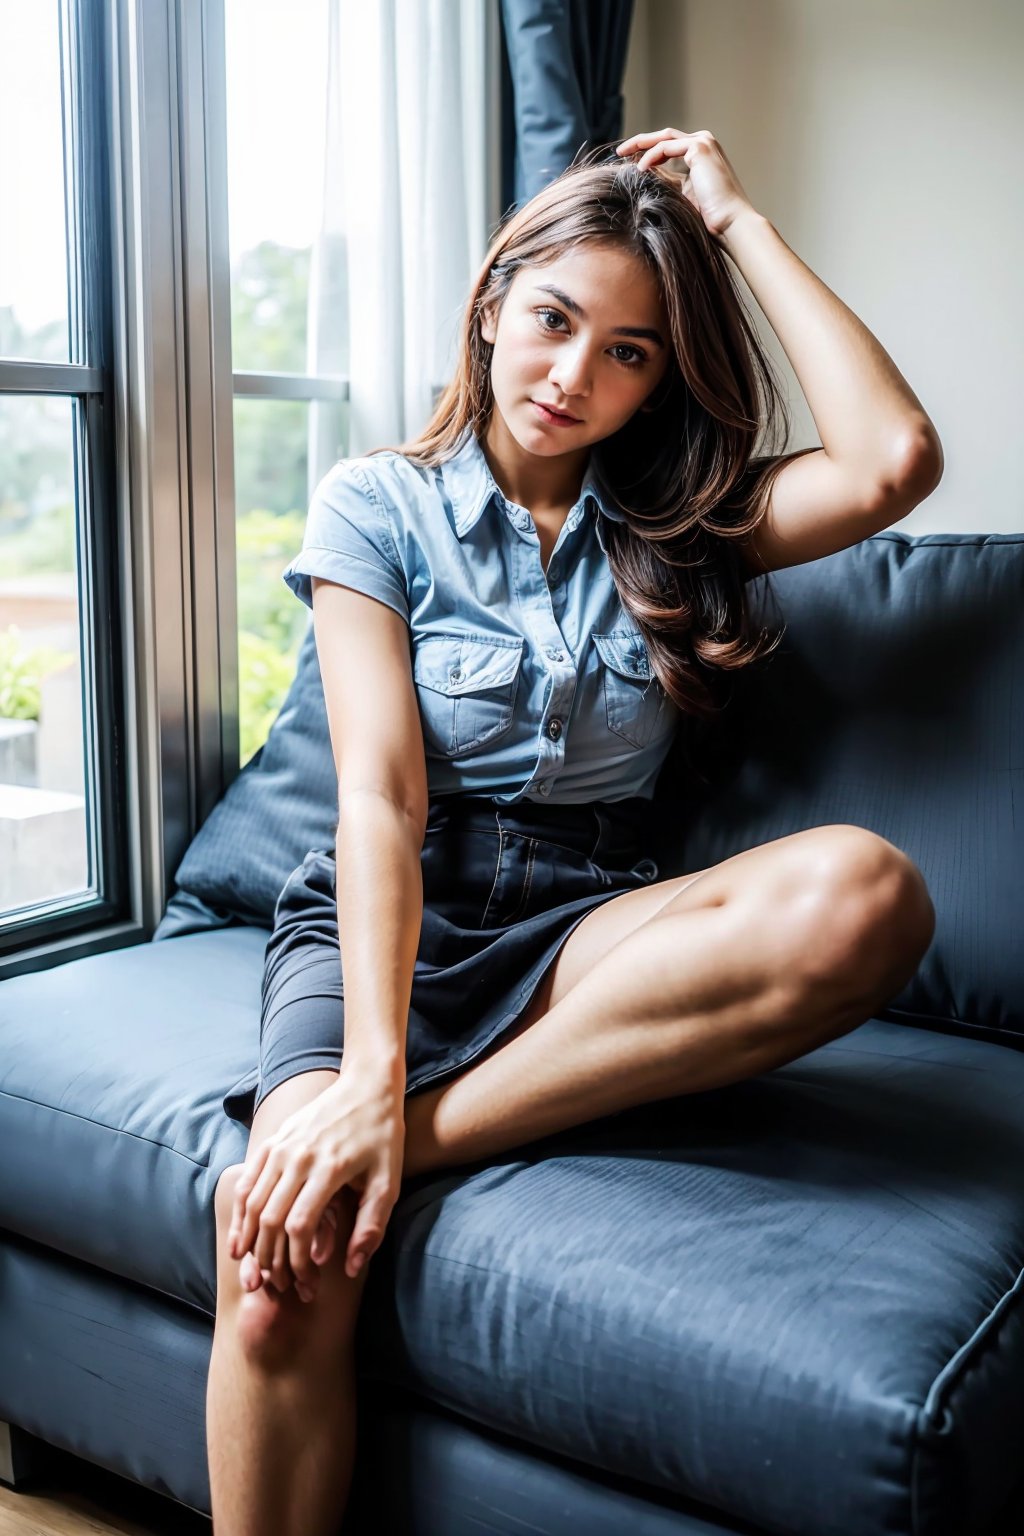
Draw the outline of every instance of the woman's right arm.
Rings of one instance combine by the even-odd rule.
[[[428,793],[423,737],[411,667],[408,625],[389,606],[354,590],[313,577],[314,626],[338,781],[338,818],[336,852],[338,918],[345,997],[345,1062],[404,1083],[406,1027],[423,914],[421,857],[427,819]]]
[[[424,833],[418,821],[388,796],[376,790],[340,790],[336,848],[336,892],[345,1003],[344,1062],[401,1083],[404,1091],[407,1017],[423,912],[421,855]]]
[[[379,1246],[400,1188],[403,1162],[406,1029],[423,913],[421,859],[428,809],[426,764],[406,620],[385,603],[336,583],[312,578],[314,627],[338,783],[336,893],[345,1003],[344,1053],[337,1082],[292,1114],[250,1153],[236,1187],[236,1258],[252,1250],[261,1267],[270,1267],[282,1231],[288,1232],[287,1260],[297,1281],[313,1290],[333,1243],[313,1261],[312,1239],[334,1194],[347,1183],[359,1191],[360,1205],[347,1247],[346,1272],[355,1274],[357,1255],[368,1259]]]

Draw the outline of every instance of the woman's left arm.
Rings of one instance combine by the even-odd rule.
[[[914,392],[873,334],[788,246],[772,223],[752,206],[720,145],[708,131],[689,134],[668,128],[655,133],[637,135],[619,145],[619,154],[639,155],[638,169],[681,156],[688,166],[682,190],[699,211],[707,229],[736,264],[782,344],[802,388],[829,460],[845,469],[854,483],[868,486],[872,492],[924,499],[937,485],[943,470],[943,453],[937,431]]]
[[[751,209],[730,224],[719,241],[736,264],[784,348],[810,407],[823,447],[834,462],[847,465],[858,478],[870,472],[876,480],[921,481],[920,488],[926,495],[942,475],[943,457],[939,437],[923,406],[886,351],[863,323],[791,249],[769,220]]]

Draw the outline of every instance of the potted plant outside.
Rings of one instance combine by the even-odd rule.
[[[28,650],[24,647],[19,626],[9,625],[6,631],[0,633],[0,784],[34,786],[37,781],[37,740],[41,721],[42,681],[52,673],[72,663],[74,656],[46,646]]]

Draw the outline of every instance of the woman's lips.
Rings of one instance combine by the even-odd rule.
[[[541,420],[554,425],[567,426],[580,424],[577,419],[566,415],[560,414],[540,403],[535,401],[531,401]]]

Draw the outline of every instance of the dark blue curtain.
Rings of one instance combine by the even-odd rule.
[[[503,47],[502,126],[502,210],[520,206],[569,165],[581,148],[622,137],[623,105],[621,85],[635,0],[501,0]]]

